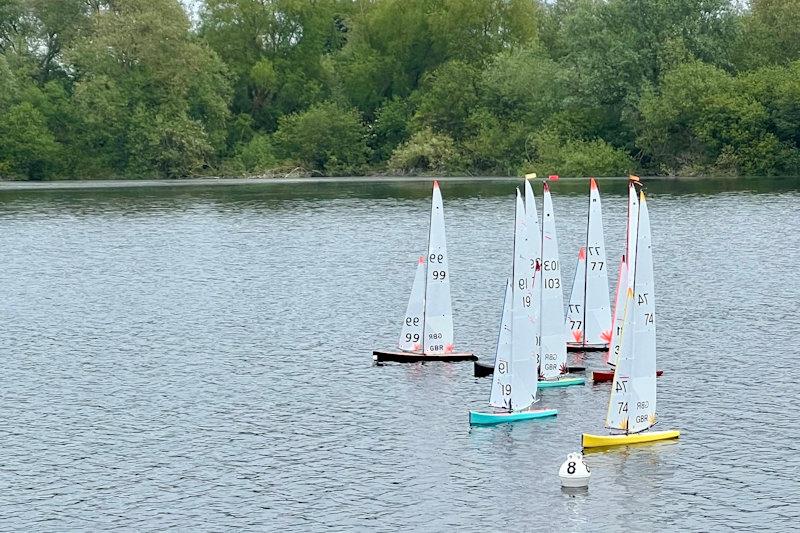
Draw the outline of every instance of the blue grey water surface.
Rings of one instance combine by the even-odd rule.
[[[470,429],[466,411],[486,405],[491,381],[472,377],[472,364],[372,365],[371,349],[394,346],[418,257],[426,247],[430,181],[302,182],[223,186],[0,190],[0,346],[3,364],[0,392],[0,529],[45,531],[131,529],[251,530],[516,531],[791,530],[800,518],[800,454],[798,402],[800,180],[650,181],[657,301],[660,429],[681,428],[681,440],[589,454],[592,481],[588,492],[562,492],[556,473],[566,454],[579,449],[581,431],[602,432],[609,384],[542,390],[542,405],[559,409],[557,419]],[[492,358],[505,280],[510,270],[514,181],[443,181],[457,348]],[[565,285],[570,286],[577,249],[585,232],[588,183],[560,181],[553,188]],[[624,235],[625,181],[600,181],[612,283]],[[602,367],[599,353],[575,357],[590,367]]]

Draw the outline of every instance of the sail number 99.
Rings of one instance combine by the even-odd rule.
[[[407,333],[405,336],[406,341],[409,342],[418,342],[420,338],[420,334],[415,334]]]
[[[415,326],[419,325],[420,319],[419,317],[407,317],[405,320],[406,325],[409,326]]]
[[[433,270],[432,272],[432,276],[434,280],[444,280],[446,276],[446,271],[442,270],[441,271]]]
[[[434,263],[442,263],[444,259],[444,255],[442,254],[430,254],[429,258],[429,262]]]

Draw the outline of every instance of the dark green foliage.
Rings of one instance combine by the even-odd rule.
[[[393,153],[388,165],[391,170],[403,172],[427,172],[446,173],[460,168],[461,159],[456,149],[454,141],[447,134],[435,133],[429,129],[423,129],[413,135],[410,139],[399,146]]]
[[[178,0],[0,0],[0,177],[15,179],[59,179],[117,177],[178,177],[207,174],[268,173],[272,170],[299,168],[324,175],[385,171],[514,175],[526,171],[572,175],[622,174],[631,171],[665,174],[800,174],[800,0],[754,0],[746,6],[725,0],[205,0],[193,25]]]
[[[14,105],[4,111],[0,118],[0,172],[6,175],[36,179],[42,179],[55,169],[60,148],[47,127],[44,115],[31,104],[27,102]]]
[[[323,174],[336,175],[354,174],[363,172],[369,152],[366,142],[364,127],[357,112],[353,109],[342,109],[338,104],[327,102],[315,105],[303,112],[282,117],[274,137],[275,146],[279,156],[309,170],[313,170]]]

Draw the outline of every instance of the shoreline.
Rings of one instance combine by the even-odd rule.
[[[175,179],[112,179],[104,180],[0,181],[0,191],[63,189],[96,189],[109,188],[231,186],[271,184],[334,183],[357,183],[424,182],[436,179],[445,182],[512,182],[522,180],[522,176],[395,176],[380,175],[374,176],[330,177],[266,177],[238,178],[210,177]],[[725,176],[640,176],[641,181],[682,181],[763,179],[763,177]],[[613,181],[626,180],[628,176],[597,177],[597,181]],[[574,182],[588,179],[588,177],[562,177],[558,181]],[[785,177],[770,177],[767,179],[800,179],[800,177],[787,176]]]

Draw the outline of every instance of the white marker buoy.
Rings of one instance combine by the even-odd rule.
[[[584,461],[581,453],[576,452],[568,454],[566,461],[561,466],[559,470],[559,477],[563,487],[587,487],[591,475],[588,467]]]

